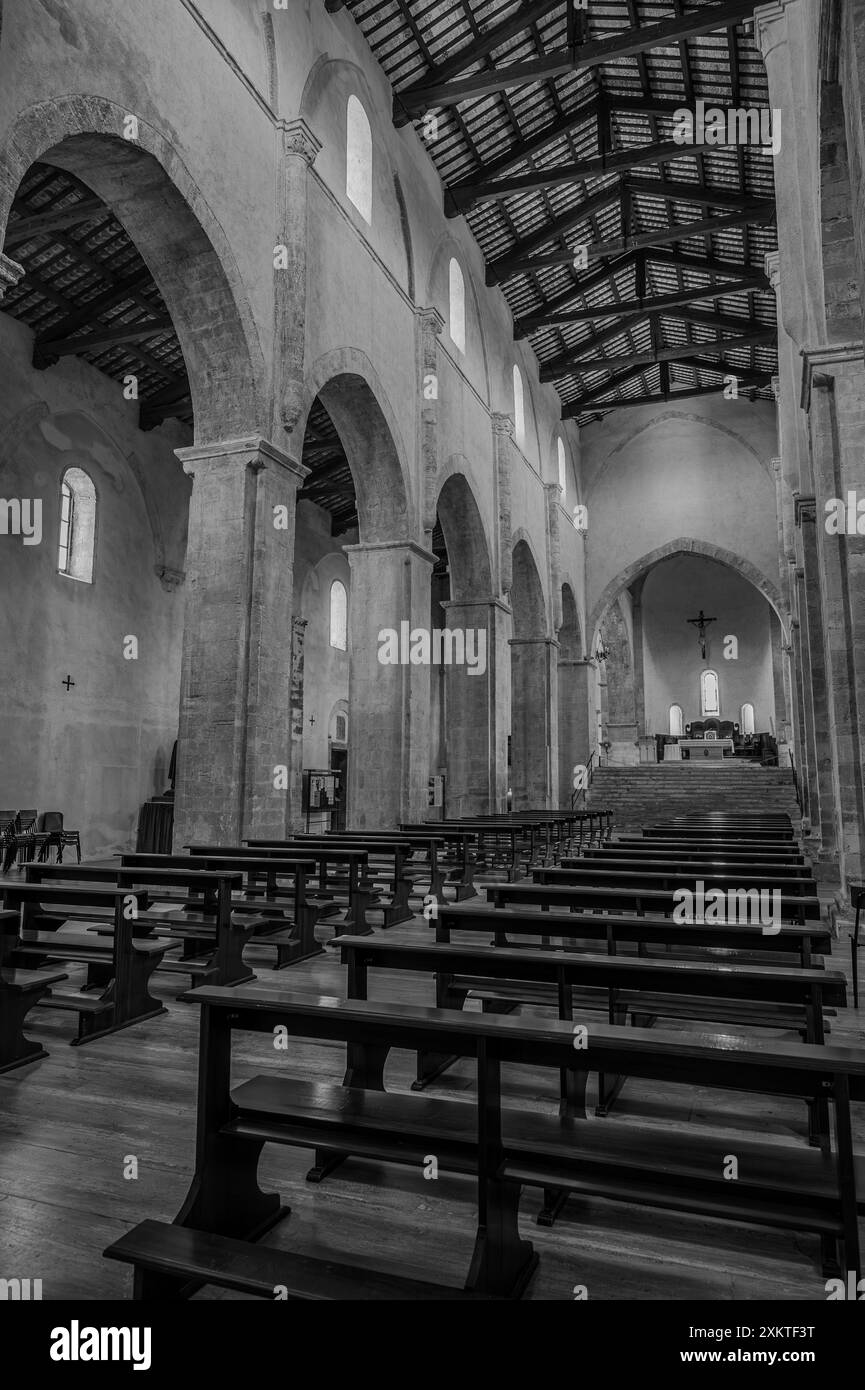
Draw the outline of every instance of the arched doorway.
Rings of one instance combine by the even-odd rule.
[[[557,703],[556,645],[548,636],[545,601],[538,568],[528,540],[520,537],[513,548],[511,599],[513,618],[511,649],[511,750],[510,771],[511,805],[513,810],[546,808],[554,803],[553,778],[558,776],[557,736],[553,716]]]
[[[507,610],[493,595],[490,555],[483,522],[471,484],[461,471],[449,474],[439,493],[432,545],[438,559],[432,578],[432,627],[442,626],[455,634],[467,659],[447,661],[431,671],[433,715],[438,707],[441,717],[432,726],[441,730],[437,746],[445,777],[444,816],[462,816],[504,810],[506,795],[507,730],[501,698],[497,700],[497,672],[501,672]]]
[[[428,775],[429,675],[410,660],[410,643],[402,637],[429,620],[429,575],[433,558],[411,539],[412,509],[394,417],[365,357],[348,350],[318,364],[312,375],[315,390],[304,428],[303,465],[309,470],[298,496],[296,549],[298,573],[302,564],[332,564],[337,556],[347,561],[348,625],[347,639],[348,717],[354,736],[347,761],[346,820],[350,828],[395,826],[425,813]],[[309,768],[314,741],[309,736],[309,696],[304,697],[303,738],[293,746],[293,761]],[[321,688],[322,718],[345,692],[332,680]],[[396,651],[381,635],[390,633],[396,638]],[[303,640],[308,643],[311,630],[307,625]]]
[[[14,653],[27,719],[18,733],[6,726],[14,763],[6,794],[25,805],[60,810],[81,829],[86,854],[130,848],[141,802],[167,789],[172,748],[179,729],[178,796],[185,777],[226,804],[236,753],[208,736],[214,727],[228,728],[219,694],[199,661],[200,688],[208,692],[195,713],[200,742],[185,740],[180,698],[184,622],[200,628],[210,584],[192,526],[187,547],[190,484],[175,453],[263,426],[263,362],[249,308],[236,292],[240,278],[221,232],[168,146],[141,120],[138,141],[121,138],[125,114],[103,101],[81,97],[43,105],[22,117],[0,154],[0,220],[7,291],[2,304],[0,350],[9,361],[15,416],[0,420],[3,472],[42,508],[43,543],[16,556],[15,573],[2,578],[7,595],[20,585],[33,623],[14,622],[0,636],[5,651]],[[61,486],[69,476],[88,480],[78,490]],[[204,746],[208,766],[195,771]],[[5,604],[4,626],[16,609]]]

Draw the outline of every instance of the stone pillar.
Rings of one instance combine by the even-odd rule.
[[[282,836],[288,822],[288,795],[291,623],[296,493],[309,470],[259,436],[176,450],[186,472],[193,477],[186,562],[187,588],[182,664],[174,843],[178,849],[190,840],[235,843],[245,836]]]
[[[450,817],[504,812],[507,808],[507,740],[510,723],[510,654],[508,644],[511,622],[510,610],[497,598],[473,601],[450,601],[443,604],[449,629],[484,629],[486,633],[486,669],[482,676],[470,674],[467,666],[445,665],[446,759],[445,814]]]
[[[277,121],[277,165],[276,246],[285,248],[285,265],[274,263],[274,419],[290,436],[303,415],[304,403],[304,362],[307,289],[308,205],[309,170],[322,146],[303,119]]]
[[[557,701],[557,670],[558,642],[547,638],[512,638],[510,643],[512,708],[511,713],[511,782],[513,810],[551,809],[557,801],[554,783],[558,776],[558,756],[556,723]]]
[[[303,715],[304,711],[304,638],[308,620],[294,616],[292,620],[292,636],[290,682],[290,793],[289,798],[290,820],[289,829],[300,830],[304,825],[302,806],[303,743],[304,731]]]
[[[633,602],[632,611],[633,633],[633,661],[634,705],[637,739],[649,732],[646,727],[645,704],[643,627],[641,596],[644,582],[644,577],[632,588]]]
[[[804,689],[806,721],[812,731],[813,777],[811,788],[811,835],[819,844],[820,858],[833,859],[836,851],[834,816],[834,795],[821,597],[821,580],[815,532],[815,499],[799,497],[796,504],[796,518],[801,534],[803,562],[799,612],[802,639],[807,648],[808,682]]]
[[[591,737],[589,725],[589,675],[594,663],[584,659],[567,658],[558,662],[558,732],[559,754],[559,807],[570,807],[573,788],[573,768],[578,765],[588,766],[591,749]]]
[[[827,504],[836,499],[846,505],[849,492],[859,499],[865,497],[865,377],[861,343],[804,350],[803,405],[809,416],[813,453],[816,496],[814,533],[817,553],[829,703],[828,721],[834,765],[839,861],[843,892],[849,883],[862,881],[865,870],[865,789],[862,784],[865,755],[865,536],[858,534],[855,518],[837,534],[827,531]]]
[[[499,589],[505,596],[510,592],[512,581],[511,502],[511,463],[514,446],[514,423],[509,415],[501,413],[492,413],[493,439],[494,491],[497,513],[498,553],[494,560],[497,564]]]
[[[818,763],[813,695],[812,647],[808,623],[809,617],[804,567],[800,565],[796,568],[798,628],[798,656],[803,722],[803,766],[808,788],[808,816],[810,820],[809,838],[815,851],[819,849],[820,805]]]
[[[410,663],[409,642],[401,642],[399,664],[381,664],[379,656],[387,629],[401,636],[401,624],[428,632],[430,615],[430,580],[435,557],[410,540],[344,546],[351,569],[352,614],[349,633],[349,702],[352,724],[352,739],[348,762],[347,826],[351,829],[390,829],[402,822],[426,819],[428,811],[430,666]]]
[[[419,377],[422,384],[421,407],[419,418],[419,455],[421,460],[423,497],[422,524],[427,544],[431,546],[435,526],[438,491],[438,414],[440,391],[438,376],[438,342],[444,327],[444,320],[438,309],[432,308],[417,309],[417,345]]]

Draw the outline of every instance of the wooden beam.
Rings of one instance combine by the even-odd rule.
[[[6,247],[40,235],[47,234],[56,229],[69,227],[93,220],[100,216],[107,218],[112,215],[109,208],[98,198],[80,200],[77,204],[67,206],[57,211],[17,218],[9,223],[6,234]]]
[[[691,153],[684,147],[672,141],[656,145],[646,145],[599,155],[565,165],[558,165],[492,181],[467,181],[458,189],[446,189],[444,206],[447,217],[460,215],[480,203],[498,200],[523,193],[625,171],[649,164],[662,164],[681,157],[683,153]],[[732,148],[720,146],[712,148]]]
[[[441,68],[400,92],[394,93],[394,122],[402,126],[415,116],[432,108],[454,106],[463,101],[588,68],[595,67],[654,48],[729,27],[752,14],[759,0],[724,0],[724,3],[705,5],[689,15],[631,29],[577,46],[572,50],[564,49],[531,60],[480,71],[458,82],[441,79]]]
[[[46,367],[52,367],[63,357],[74,357],[81,352],[95,352],[102,348],[113,347],[121,343],[140,343],[146,338],[155,338],[161,333],[172,333],[175,327],[168,316],[145,323],[128,323],[116,328],[102,328],[93,333],[86,333],[77,338],[54,338],[38,339],[33,345],[33,366],[39,371],[44,371]]]
[[[522,262],[532,251],[565,234],[581,223],[587,221],[597,212],[620,200],[620,186],[618,182],[590,196],[528,237],[524,238],[509,252],[488,264],[486,270],[486,285],[491,286],[499,284],[513,273],[512,267],[515,262]],[[574,257],[572,253],[567,259],[573,261]]]
[[[757,287],[757,277],[753,275],[725,286],[716,284],[676,292],[662,296],[622,301],[611,301],[601,305],[552,313],[547,310],[541,310],[520,320],[518,325],[520,337],[543,327],[610,318],[615,316],[642,313],[660,313],[700,300],[719,298],[729,294],[740,293]]]
[[[650,196],[664,201],[693,202],[721,208],[743,208],[754,202],[758,195],[729,187],[721,189],[690,182],[640,179],[630,177],[625,180],[632,195]],[[774,193],[759,193],[759,202],[774,202]]]
[[[410,121],[416,95],[429,89],[446,83],[457,74],[483,58],[559,6],[562,0],[533,0],[533,3],[523,3],[508,19],[479,35],[445,62],[434,67],[422,78],[400,93],[394,93],[393,110],[394,124],[399,128]]]
[[[679,390],[670,389],[668,393],[599,403],[589,400],[587,404],[583,404],[587,397],[563,407],[562,420],[579,418],[581,414],[605,411],[611,411],[627,407],[646,406],[671,402],[678,400],[720,394],[724,389],[723,385]],[[772,377],[768,376],[741,389],[747,391],[763,389],[771,384]],[[615,389],[611,383],[609,389]]]
[[[345,6],[346,0],[325,0],[325,7],[327,12],[332,14],[338,12]]]
[[[632,251],[610,262],[583,280],[575,284],[546,304],[537,314],[554,312],[560,305],[566,304],[576,297],[583,296],[635,263],[641,253]],[[514,337],[517,341],[533,330],[525,325],[528,320],[536,315],[529,315],[515,321],[514,326]]]
[[[708,343],[690,344],[659,348],[655,351],[607,358],[573,359],[569,365],[551,374],[546,366],[541,366],[540,381],[547,382],[560,379],[566,374],[576,372],[581,373],[605,370],[616,371],[632,366],[648,366],[665,361],[674,362],[688,360],[684,356],[697,348],[701,354],[723,353],[755,345],[773,345],[777,339],[775,331],[767,328],[764,332],[723,339]]]
[[[143,432],[147,432],[160,424],[167,418],[191,411],[192,405],[188,382],[179,380],[155,395],[140,401],[138,426]],[[186,405],[187,410],[180,411]]]
[[[541,380],[546,381],[558,380],[573,370],[580,371],[580,356],[594,351],[609,341],[632,329],[637,322],[647,317],[646,313],[636,313],[573,346],[541,365]],[[667,312],[666,316],[709,328],[716,332],[726,330],[738,336],[770,332],[775,335],[774,327],[753,319],[740,319],[725,315],[704,313],[684,306]],[[683,344],[684,351],[711,349],[716,339],[705,344]],[[659,314],[648,315],[650,322],[657,324]]]

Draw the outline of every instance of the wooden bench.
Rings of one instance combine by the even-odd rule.
[[[31,866],[26,870],[29,882],[83,881],[115,883],[119,887],[147,887],[150,891],[150,903],[162,901],[176,906],[181,916],[169,918],[166,914],[148,910],[141,915],[139,926],[148,935],[165,937],[166,947],[181,946],[180,956],[163,956],[158,967],[161,973],[186,974],[194,981],[216,983],[227,986],[253,980],[256,976],[243,961],[243,949],[262,921],[251,908],[247,912],[233,911],[232,892],[242,886],[242,874],[223,868],[207,871],[193,868],[133,867],[82,864],[74,866],[42,865]],[[180,899],[172,890],[183,890]]]
[[[606,842],[602,849],[614,852],[635,850],[642,856],[663,853],[677,854],[683,858],[689,855],[723,857],[751,861],[807,865],[807,859],[795,842],[784,842],[755,846],[747,841],[739,841],[732,845],[723,839],[691,840],[685,841],[634,836]]]
[[[175,1224],[234,1241],[255,1241],[288,1213],[278,1194],[262,1192],[256,1177],[262,1148],[268,1141],[314,1150],[321,1161],[353,1155],[416,1168],[433,1152],[442,1171],[468,1176],[477,1199],[477,1236],[466,1287],[505,1297],[520,1297],[538,1262],[531,1243],[519,1236],[518,1213],[523,1187],[542,1188],[547,1211],[560,1207],[570,1191],[581,1196],[820,1236],[823,1266],[858,1272],[857,1171],[852,1142],[849,1102],[865,1100],[865,1058],[855,1049],[774,1042],[707,1032],[692,1037],[597,1023],[577,1050],[572,1024],[303,995],[273,998],[244,986],[231,990],[206,987],[190,992],[202,1008],[196,1173]],[[500,1067],[510,1065],[630,1074],[647,1080],[831,1103],[835,1113],[835,1151],[830,1154],[803,1146],[737,1139],[738,1180],[724,1179],[729,1136],[665,1134],[607,1120],[603,1125],[503,1107]],[[231,1087],[232,1039],[238,1029],[272,1035],[282,1026],[291,1037],[350,1043],[360,1070],[375,1079],[382,1047],[452,1053],[476,1060],[478,1088],[471,1099],[444,1100],[301,1080],[272,1072]],[[153,1247],[146,1265],[132,1249],[128,1257],[138,1269],[137,1298],[183,1298],[206,1277],[200,1263],[155,1269]],[[261,1268],[249,1246],[250,1268]]]
[[[254,912],[256,922],[251,940],[257,945],[275,946],[276,950],[274,969],[282,969],[321,954],[323,949],[314,936],[320,907],[310,896],[310,881],[318,872],[315,861],[303,859],[285,860],[266,857],[176,854],[163,856],[146,853],[124,853],[121,857],[123,867],[170,867],[209,871],[228,870],[242,874],[245,881],[244,892],[234,898],[234,912]],[[290,887],[280,880],[290,879]]]
[[[846,1007],[846,982],[842,972],[702,960],[698,962],[531,950],[445,943],[403,943],[342,936],[335,941],[347,970],[347,997],[367,999],[368,968],[434,973],[436,1007],[462,1009],[468,999],[480,999],[485,1012],[505,1012],[524,1004],[557,1008],[560,1019],[573,1020],[575,1013],[604,1011],[610,1023],[634,1022],[649,1027],[658,1018],[798,1030],[806,1043],[824,1043],[824,1006]],[[561,1074],[561,1113],[585,1116],[585,1073],[578,1091],[574,1072]],[[417,1089],[422,1089],[459,1058],[419,1057]],[[597,1115],[607,1115],[627,1078],[600,1076]],[[828,1145],[827,1116],[816,1109],[809,1119],[809,1134],[814,1142]],[[375,1089],[382,1088],[385,1059],[382,1055]],[[351,1050],[345,1084],[353,1084]]]
[[[443,883],[454,888],[454,901],[463,901],[478,895],[474,882],[475,859],[472,851],[477,837],[472,831],[442,822],[434,822],[427,824],[403,823],[400,827],[401,833],[412,833],[429,834],[435,827],[435,834],[442,840],[443,848],[439,855],[440,862],[448,871]]]
[[[742,826],[735,828],[724,828],[709,822],[694,820],[687,824],[669,826],[662,824],[653,824],[643,829],[649,837],[687,841],[713,839],[732,844],[741,841],[754,845],[766,843],[770,844],[795,846],[796,842],[792,828],[780,826],[776,828],[760,827],[752,829]]]
[[[139,917],[148,907],[148,895],[128,887],[4,882],[1,887],[7,908],[17,909],[20,915],[19,941],[8,959],[31,970],[49,961],[73,962],[87,965],[86,988],[99,991],[95,994],[52,992],[40,1001],[41,1006],[75,1012],[78,1017],[78,1033],[71,1045],[80,1045],[166,1012],[165,1007],[149,993],[149,980],[171,943],[143,937]],[[106,922],[101,910],[107,909],[111,918],[110,934],[101,936],[93,932],[68,933],[59,930],[69,919],[69,909],[82,908],[94,914],[93,921]]]
[[[714,865],[661,866],[651,862],[621,866],[593,861],[588,863],[581,859],[550,869],[537,869],[532,872],[533,881],[538,883],[610,886],[656,887],[667,889],[688,888],[692,893],[698,880],[707,889],[754,889],[771,893],[777,890],[785,897],[800,896],[817,897],[817,884],[813,878],[786,878],[768,871],[760,874],[754,869],[732,870]]]
[[[224,861],[233,866],[242,868],[245,863],[265,859],[280,863],[308,862],[317,866],[318,882],[311,898],[319,920],[340,911],[342,899],[348,913],[342,927],[349,926],[356,933],[371,930],[366,914],[376,901],[374,887],[368,876],[368,852],[333,842],[321,847],[299,845],[290,851],[278,848],[253,847],[247,844],[230,846],[195,843],[183,847],[193,856]]]
[[[638,914],[649,912],[672,915],[678,905],[675,891],[647,886],[593,886],[589,883],[568,884],[523,883],[491,884],[486,886],[487,897],[497,905],[563,907],[576,910],[589,908],[598,911],[632,911]],[[781,894],[782,921],[818,920],[822,914],[819,898],[792,894]]]
[[[68,979],[66,973],[46,970],[30,970],[5,966],[5,960],[18,943],[19,913],[3,909],[0,913],[0,1075],[48,1055],[47,1049],[24,1035],[24,1021],[27,1014],[34,1006],[42,1001],[53,985]]]
[[[832,940],[829,926],[822,922],[782,925],[779,934],[765,935],[759,926],[746,923],[709,924],[699,923],[674,923],[670,917],[626,916],[569,911],[557,912],[521,908],[511,909],[481,902],[463,905],[447,904],[440,908],[434,926],[437,941],[450,941],[453,929],[492,936],[495,945],[511,945],[513,936],[539,937],[544,945],[552,936],[569,942],[575,950],[579,941],[604,942],[608,954],[615,954],[621,945],[635,945],[642,952],[655,945],[674,955],[678,959],[703,959],[708,949],[730,952],[753,963],[778,961],[783,956],[805,968],[820,962],[820,956],[831,954]]]
[[[279,851],[291,855],[297,850],[310,849],[327,850],[335,843],[347,849],[361,850],[368,855],[367,876],[369,881],[376,882],[380,893],[383,888],[390,901],[384,902],[381,897],[375,905],[383,912],[383,927],[387,928],[412,919],[410,898],[414,885],[408,866],[414,850],[414,842],[408,838],[395,835],[386,839],[358,833],[347,835],[299,836],[283,841],[264,841],[250,840],[246,842],[253,849]],[[439,874],[434,861],[432,871],[434,880]]]
[[[764,873],[787,879],[813,879],[813,868],[803,862],[795,862],[749,859],[680,849],[663,852],[652,850],[640,852],[634,847],[623,847],[619,853],[610,852],[614,842],[609,842],[605,849],[589,849],[577,859],[563,858],[560,867],[567,868],[591,865],[606,868],[667,870],[679,867],[690,872],[713,866],[724,872]]]
[[[441,863],[446,838],[427,827],[412,832],[402,831],[330,831],[325,834],[299,833],[290,843],[302,845],[359,844],[369,847],[370,859],[375,860],[381,848],[397,845],[409,848],[403,864],[403,872],[414,892],[420,892],[419,885],[426,882],[425,892],[442,899],[446,879]],[[282,846],[282,841],[250,839],[244,842],[252,847],[273,848]],[[375,865],[370,872],[375,873]]]

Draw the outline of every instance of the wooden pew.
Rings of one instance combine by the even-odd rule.
[[[808,860],[795,842],[784,842],[780,844],[755,846],[746,841],[738,841],[733,845],[723,839],[716,839],[680,841],[643,837],[623,837],[606,843],[604,850],[608,847],[614,852],[635,850],[641,855],[660,853],[703,856],[716,856],[761,862],[807,864]]]
[[[410,898],[414,885],[408,868],[415,844],[411,839],[397,835],[384,839],[359,833],[349,835],[302,835],[283,841],[247,840],[249,848],[282,852],[290,855],[305,848],[326,850],[335,843],[348,849],[362,850],[368,854],[367,876],[370,880],[387,883],[386,891],[390,896],[391,902],[376,904],[383,913],[383,927],[387,928],[412,919]],[[438,870],[434,861],[432,871],[433,879],[437,880]],[[392,867],[386,867],[381,863],[382,859],[392,861]]]
[[[49,1055],[46,1048],[24,1035],[24,1021],[27,1014],[33,1007],[42,1001],[52,986],[69,978],[66,973],[47,970],[28,970],[5,965],[5,961],[17,945],[18,939],[19,913],[3,910],[0,914],[0,1075]]]
[[[120,858],[124,868],[145,867],[187,868],[206,871],[229,870],[241,873],[245,880],[244,894],[234,898],[234,911],[254,911],[257,922],[252,939],[256,945],[275,946],[276,953],[275,969],[282,969],[322,953],[323,949],[315,938],[314,929],[319,913],[318,907],[310,898],[310,881],[318,872],[316,862],[304,859],[286,860],[265,857],[193,856],[188,854],[162,855],[143,853],[123,853]],[[291,879],[290,888],[278,880]]]
[[[435,834],[441,838],[444,848],[439,857],[449,871],[443,882],[455,889],[454,901],[463,901],[478,895],[474,882],[474,872],[475,864],[472,849],[477,837],[472,831],[442,822],[433,822],[428,824],[401,823],[400,829],[403,834],[429,833],[435,825]]]
[[[594,862],[587,863],[582,859],[551,869],[535,869],[532,876],[534,882],[553,884],[595,884],[599,886],[620,886],[675,888],[686,887],[692,889],[699,879],[707,888],[743,888],[773,891],[777,889],[787,896],[817,897],[817,884],[813,877],[786,877],[769,872],[760,874],[752,869],[740,870],[698,865],[666,867],[649,862],[622,867]]]
[[[842,972],[712,961],[691,961],[573,953],[556,950],[518,950],[493,946],[444,943],[401,943],[340,936],[335,941],[347,970],[347,998],[367,998],[369,968],[429,972],[435,975],[435,1006],[462,1010],[467,999],[481,999],[484,1011],[502,1013],[523,1003],[557,1008],[560,1019],[573,1020],[577,1013],[603,1011],[611,1024],[670,1018],[778,1029],[795,1027],[807,1043],[824,1043],[824,1007],[846,1007],[846,982]],[[560,1113],[585,1117],[585,1074],[581,1092],[574,1089],[574,1073],[562,1073]],[[459,1058],[419,1057],[417,1089],[421,1089]],[[627,1078],[600,1076],[597,1115],[606,1115]],[[828,1146],[828,1131],[818,1114],[810,1117],[809,1134]],[[351,1055],[345,1082],[352,1085]]]
[[[477,1236],[466,1285],[475,1292],[520,1297],[537,1266],[537,1254],[519,1232],[518,1217],[522,1188],[539,1187],[556,1206],[571,1192],[593,1198],[820,1236],[824,1264],[836,1262],[843,1276],[860,1268],[856,1163],[851,1134],[850,1102],[865,1099],[865,1059],[857,1049],[771,1042],[708,1032],[691,1037],[598,1023],[576,1050],[572,1023],[472,1014],[409,1005],[298,995],[275,999],[246,987],[231,990],[203,987],[188,996],[201,1005],[197,1165],[190,1191],[173,1225],[211,1234],[207,1261],[180,1254],[175,1229],[167,1226],[164,1246],[151,1221],[104,1252],[134,1265],[136,1299],[185,1298],[205,1281],[262,1292],[274,1274],[274,1251],[258,1252],[250,1245],[288,1213],[278,1194],[262,1192],[257,1180],[258,1160],[267,1141],[420,1168],[429,1153],[436,1154],[440,1170],[468,1176],[477,1195]],[[831,1154],[767,1140],[737,1140],[738,1181],[724,1181],[724,1159],[730,1137],[643,1130],[609,1121],[601,1125],[510,1110],[502,1104],[501,1066],[509,1063],[542,1068],[625,1073],[656,1081],[832,1103],[835,1114],[835,1151]],[[359,1086],[328,1085],[270,1072],[231,1088],[231,1052],[235,1031],[254,1031],[270,1036],[282,1026],[291,1037],[351,1043]],[[383,1058],[391,1047],[454,1053],[477,1061],[477,1089],[472,1099],[444,1100],[383,1091]],[[308,1297],[294,1256],[288,1254],[279,1266],[292,1297]]]
[[[560,867],[567,868],[598,864],[599,868],[616,867],[624,869],[658,867],[662,869],[680,867],[688,871],[714,866],[726,872],[732,871],[766,873],[789,879],[813,879],[813,868],[804,862],[791,862],[781,859],[776,861],[735,857],[681,849],[666,851],[640,851],[635,847],[623,847],[618,853],[614,852],[614,842],[610,842],[613,848],[587,850],[578,859],[564,858]]]
[[[590,908],[599,911],[632,911],[638,914],[649,912],[671,915],[676,908],[675,890],[639,886],[595,887],[588,883],[570,884],[520,883],[486,885],[488,899],[501,906],[554,906],[577,910]],[[822,906],[817,897],[784,893],[780,900],[782,921],[796,921],[819,920]]]
[[[368,873],[368,854],[365,850],[350,848],[337,842],[330,842],[320,847],[299,845],[288,853],[281,848],[270,849],[248,845],[222,846],[194,843],[183,847],[193,856],[224,860],[233,867],[241,866],[246,862],[264,859],[287,863],[306,861],[317,865],[318,883],[315,894],[319,920],[338,910],[338,896],[344,892],[348,915],[344,927],[350,921],[354,932],[371,931],[365,914],[374,904],[374,894]]]
[[[149,981],[170,943],[146,938],[138,918],[148,907],[148,894],[128,887],[4,882],[1,886],[6,908],[20,911],[19,943],[11,954],[11,962],[31,969],[49,960],[87,964],[87,985],[100,990],[98,995],[53,992],[41,1000],[41,1006],[74,1011],[78,1016],[78,1034],[71,1045],[80,1045],[166,1012],[165,1007],[149,993]],[[108,938],[92,932],[68,933],[57,930],[69,920],[69,908],[88,908],[99,922],[100,909],[109,909],[113,928]]]
[[[411,852],[407,857],[404,868],[414,891],[419,892],[418,884],[426,882],[428,894],[442,899],[446,880],[441,861],[446,840],[444,835],[426,826],[412,831],[401,830],[368,831],[331,831],[324,835],[302,833],[295,837],[297,842],[304,845],[308,843],[369,843],[372,858],[376,855],[379,846],[386,846],[394,844],[407,845]],[[267,846],[280,845],[280,841],[267,841],[247,840],[247,844]]]
[[[148,887],[151,891],[151,902],[165,901],[183,907],[183,902],[166,890],[183,889],[190,907],[199,907],[188,896],[200,895],[202,902],[195,916],[191,911],[176,919],[150,910],[144,913],[139,924],[147,935],[164,937],[167,949],[174,944],[181,947],[181,956],[165,956],[158,965],[161,973],[188,974],[193,981],[218,983],[226,986],[251,981],[256,975],[243,963],[243,949],[261,922],[252,909],[245,913],[233,911],[232,892],[242,886],[242,874],[225,869],[209,870],[164,867],[130,868],[114,865],[43,865],[27,866],[27,880],[33,883],[67,881],[104,882],[114,883],[119,887]]]
[[[765,935],[759,926],[746,923],[710,924],[673,922],[671,918],[646,915],[641,917],[571,911],[553,913],[547,910],[511,909],[480,902],[473,904],[446,904],[440,908],[434,925],[436,941],[450,942],[453,929],[491,936],[497,946],[511,945],[513,936],[530,936],[545,942],[551,936],[565,940],[575,950],[584,941],[604,943],[608,954],[615,954],[621,945],[635,945],[640,951],[659,946],[679,959],[702,958],[708,948],[735,952],[743,959],[772,961],[784,956],[806,968],[818,963],[821,956],[831,954],[832,940],[829,926],[821,921],[782,925],[779,934]]]
[[[738,828],[723,828],[709,822],[702,822],[695,820],[689,824],[669,826],[662,824],[653,824],[643,828],[649,837],[687,841],[711,839],[721,840],[731,844],[742,841],[752,844],[789,844],[794,847],[796,843],[792,828],[779,827],[775,828],[761,827],[751,829],[743,825]]]

